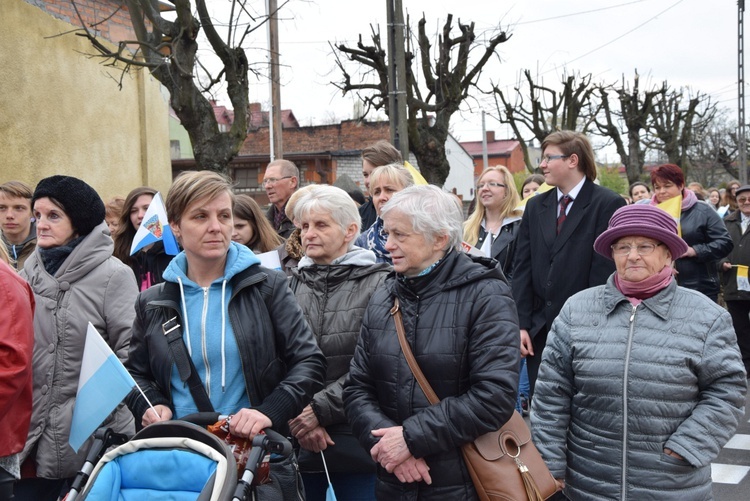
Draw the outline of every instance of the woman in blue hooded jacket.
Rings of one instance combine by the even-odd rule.
[[[326,362],[282,273],[259,266],[259,259],[246,247],[230,241],[233,228],[233,195],[228,181],[215,172],[185,172],[174,181],[166,201],[167,214],[171,228],[184,250],[175,257],[164,272],[164,282],[140,294],[136,307],[136,314],[127,367],[154,406],[150,408],[139,394],[129,395],[128,406],[143,426],[207,409],[199,397],[207,398],[213,411],[231,415],[230,432],[238,436],[251,438],[266,427],[287,434],[287,422],[298,415],[324,383]],[[293,491],[283,499],[296,499],[292,464],[272,464],[271,475],[277,487]],[[192,393],[174,359],[179,350],[184,350],[200,379],[200,390]],[[163,334],[176,325],[183,339],[170,339]],[[260,499],[269,499],[260,492]]]

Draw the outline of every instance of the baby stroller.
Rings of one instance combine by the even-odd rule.
[[[244,473],[238,482],[235,456],[218,437],[206,431],[204,427],[221,419],[217,413],[197,413],[179,420],[155,423],[138,432],[129,442],[124,435],[113,433],[111,429],[100,428],[95,434],[95,439],[83,467],[76,475],[66,501],[139,501],[143,500],[206,501],[249,500],[252,492],[251,484],[257,469],[266,454],[273,453],[288,456],[292,451],[291,444],[284,437],[269,429],[254,438]],[[117,447],[106,453],[111,446]]]

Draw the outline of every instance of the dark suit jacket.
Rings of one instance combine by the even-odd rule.
[[[586,180],[570,210],[559,235],[556,234],[557,207],[557,190],[553,189],[530,199],[524,212],[516,243],[512,288],[518,311],[520,328],[527,330],[532,338],[545,326],[548,330],[567,299],[576,293],[590,287],[604,284],[615,269],[614,262],[596,253],[593,248],[594,241],[607,227],[612,214],[625,203],[624,199],[612,191]]]

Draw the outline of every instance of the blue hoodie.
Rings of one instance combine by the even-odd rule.
[[[187,261],[184,250],[172,260],[163,274],[163,280],[179,284],[181,294],[181,301],[183,336],[186,346],[215,411],[221,414],[233,414],[242,408],[249,408],[250,404],[235,335],[228,314],[228,305],[233,291],[229,279],[260,261],[246,246],[232,242],[229,246],[224,276],[216,280],[208,287],[201,287],[186,277]],[[171,384],[175,419],[199,411],[187,386],[180,380],[176,365],[172,370]]]

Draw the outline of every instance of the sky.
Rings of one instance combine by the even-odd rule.
[[[487,88],[493,83],[512,92],[522,70],[529,69],[548,85],[556,87],[564,73],[592,74],[596,82],[616,83],[624,78],[631,82],[636,68],[640,75],[641,89],[667,81],[673,88],[688,87],[691,91],[709,94],[719,106],[729,108],[732,120],[737,116],[737,0],[540,0],[516,1],[462,0],[402,0],[414,31],[423,13],[433,34],[440,31],[448,13],[453,14],[454,22],[474,22],[477,40],[487,39],[499,28],[511,34],[511,39],[498,47],[497,54],[482,76],[480,84]],[[333,118],[351,119],[356,98],[353,94],[343,95],[330,83],[341,79],[329,42],[354,46],[360,33],[369,42],[370,25],[380,25],[385,45],[386,3],[381,0],[289,0],[280,11],[279,29],[282,85],[281,92],[282,108],[292,110],[302,126],[323,123]],[[492,98],[476,94],[478,98],[464,105],[452,120],[452,134],[462,141],[481,140],[481,112],[486,111],[486,130],[495,130],[497,138],[509,137],[510,129],[496,121],[497,109]],[[249,60],[264,62],[267,58],[265,28],[261,28],[249,39]],[[268,80],[264,77],[258,80],[251,78],[250,99],[266,105],[270,102]],[[210,0],[214,7],[229,0]],[[351,74],[355,74],[355,66],[347,66]]]

